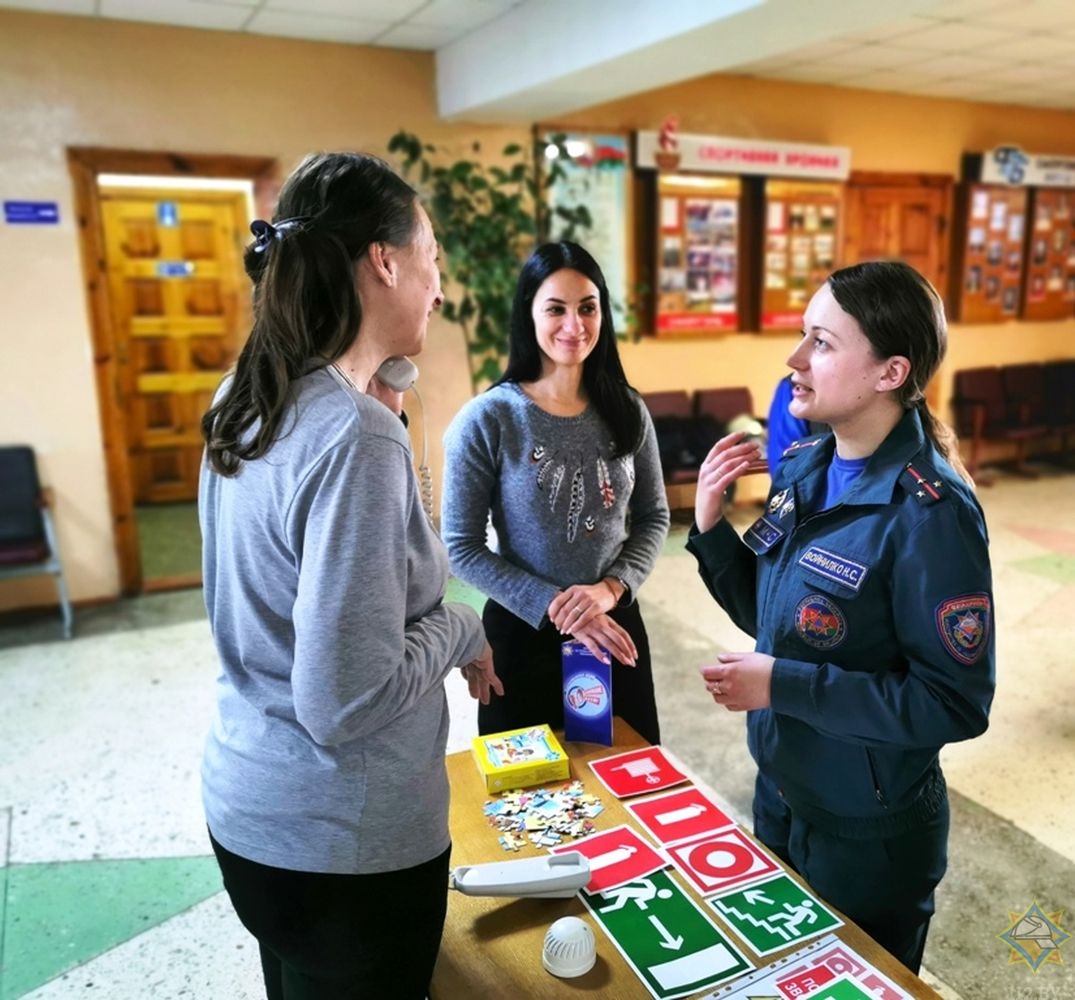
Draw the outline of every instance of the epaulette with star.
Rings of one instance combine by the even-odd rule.
[[[945,498],[947,488],[940,476],[930,465],[917,457],[906,464],[899,478],[900,485],[915,499],[922,505],[929,505],[940,501]]]

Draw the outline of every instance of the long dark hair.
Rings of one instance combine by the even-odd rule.
[[[416,192],[377,157],[355,153],[320,153],[307,156],[283,185],[273,221],[280,221],[278,229],[269,229],[245,250],[244,267],[254,284],[253,329],[239,356],[228,388],[203,416],[201,426],[211,468],[223,475],[236,475],[241,462],[261,458],[272,447],[288,404],[292,382],[307,371],[312,359],[334,360],[354,341],[363,314],[353,274],[356,263],[374,241],[404,246],[411,242],[417,226]]]
[[[542,355],[537,340],[532,311],[534,299],[540,287],[549,276],[562,269],[574,270],[590,280],[598,289],[601,321],[597,343],[583,364],[582,382],[590,401],[611,432],[614,457],[634,452],[641,442],[642,420],[638,404],[633,397],[619,357],[608,289],[603,273],[593,256],[576,242],[561,241],[540,245],[524,263],[516,287],[511,313],[508,362],[504,374],[495,384],[536,381],[542,375]]]
[[[925,398],[925,388],[941,363],[947,348],[947,324],[942,300],[928,280],[911,266],[899,261],[868,261],[836,270],[827,280],[833,296],[842,309],[857,321],[878,359],[901,355],[910,361],[910,372],[905,382],[895,392],[897,401],[906,409],[917,408],[926,434],[941,453],[948,459],[950,436],[929,408]]]

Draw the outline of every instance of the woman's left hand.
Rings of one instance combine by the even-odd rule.
[[[615,607],[617,599],[608,583],[602,581],[592,585],[573,585],[558,593],[549,605],[547,613],[552,624],[563,634],[570,634],[587,625],[596,618]]]
[[[487,642],[482,654],[478,658],[463,665],[460,669],[467,682],[470,696],[485,705],[489,704],[492,694],[503,695],[504,691],[502,682],[495,673],[491,648]]]
[[[700,671],[715,702],[732,711],[740,711],[765,708],[771,705],[771,678],[775,661],[773,656],[756,652],[742,653],[726,653],[718,655],[718,664],[700,666]]]

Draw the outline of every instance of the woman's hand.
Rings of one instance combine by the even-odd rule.
[[[460,669],[467,681],[470,696],[486,705],[490,703],[492,693],[502,696],[504,692],[502,682],[496,675],[493,663],[491,647],[487,643],[480,657],[463,665]]]
[[[743,653],[726,653],[718,655],[718,664],[700,666],[700,672],[715,702],[732,711],[739,711],[766,708],[771,705],[771,678],[775,660],[772,656],[756,652]]]
[[[629,633],[606,614],[602,613],[593,618],[585,625],[572,630],[572,637],[583,644],[602,662],[609,662],[605,649],[620,662],[631,667],[636,666],[637,649]]]
[[[618,595],[612,589],[613,585],[607,579],[592,585],[573,585],[558,593],[548,607],[547,614],[553,625],[563,634],[572,634],[615,606],[622,594]]]
[[[746,432],[739,431],[726,436],[717,441],[702,463],[699,472],[696,492],[695,511],[695,521],[700,532],[709,531],[723,516],[724,495],[728,487],[744,474],[752,463],[762,457],[760,447],[755,440],[743,441]]]

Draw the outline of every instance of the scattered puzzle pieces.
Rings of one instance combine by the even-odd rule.
[[[598,797],[584,791],[581,781],[576,780],[556,789],[520,789],[504,792],[498,799],[486,801],[484,811],[490,824],[500,831],[499,843],[505,851],[517,851],[529,841],[537,847],[550,847],[562,843],[564,839],[577,839],[593,833],[595,828],[591,820],[604,810]]]

